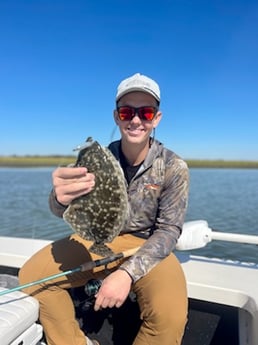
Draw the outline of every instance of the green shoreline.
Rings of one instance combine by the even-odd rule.
[[[58,155],[46,156],[37,155],[33,156],[15,156],[0,156],[0,167],[37,167],[48,167],[65,166],[74,163],[76,159],[76,156],[60,156]],[[258,169],[258,161],[251,161],[219,160],[211,160],[189,159],[185,159],[187,163],[190,168],[237,168]]]

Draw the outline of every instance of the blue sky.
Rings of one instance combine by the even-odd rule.
[[[186,159],[223,159],[258,160],[258,1],[240,0],[231,1],[149,0],[77,0],[70,1],[44,0],[24,1],[0,0],[0,155],[49,154],[73,154],[72,149],[90,136],[107,146],[115,127],[112,115],[117,84],[123,79],[137,72],[150,76],[159,83],[161,90],[163,117],[155,136],[168,147]],[[120,138],[118,129],[112,138]]]

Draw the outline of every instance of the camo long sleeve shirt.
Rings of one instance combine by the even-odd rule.
[[[189,178],[189,171],[186,163],[178,156],[173,152],[164,147],[159,141],[155,140],[152,144],[146,158],[141,166],[128,185],[128,199],[130,207],[129,215],[126,221],[124,228],[120,233],[131,233],[146,238],[146,240],[140,249],[131,257],[120,266],[127,271],[135,282],[148,273],[154,267],[171,253],[175,248],[177,240],[181,233],[188,202]],[[51,193],[49,198],[50,208],[54,214],[61,217],[65,208],[57,202],[53,193]],[[120,141],[115,141],[109,145],[109,148],[119,162],[121,160]]]

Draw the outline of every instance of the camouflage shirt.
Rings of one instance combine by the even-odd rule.
[[[162,260],[168,256],[175,248],[177,240],[181,233],[187,207],[188,200],[189,178],[189,171],[186,163],[178,156],[173,152],[167,149],[155,139],[151,146],[147,156],[135,175],[131,180],[128,186],[128,197],[130,208],[129,215],[126,221],[124,228],[120,233],[131,233],[146,238],[145,242],[135,255],[126,260],[121,267],[127,271],[135,282],[146,274]],[[62,216],[65,209],[56,200],[52,192],[49,199],[52,212],[58,216]],[[109,149],[120,162],[120,141],[115,141],[109,145]]]

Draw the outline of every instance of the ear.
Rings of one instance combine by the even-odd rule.
[[[119,124],[119,120],[117,110],[114,110],[113,113],[114,120],[117,126]]]
[[[160,121],[162,116],[162,112],[160,111],[158,111],[153,121],[153,128],[156,128],[158,125]]]

